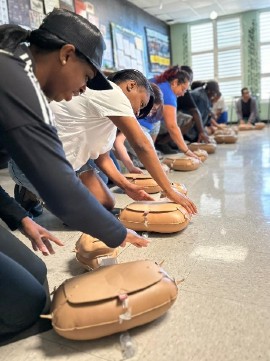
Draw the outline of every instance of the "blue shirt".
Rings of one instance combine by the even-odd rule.
[[[164,105],[170,105],[176,108],[177,106],[177,98],[173,91],[172,91],[170,83],[166,81],[167,82],[160,83],[156,83],[156,81],[154,81],[150,80],[155,83],[159,86],[159,87],[163,95]]]
[[[161,91],[163,95],[164,105],[170,105],[176,108],[177,106],[177,98],[173,91],[172,92],[171,86],[169,82],[157,83],[155,78],[149,80],[149,82],[151,82],[157,84]],[[151,129],[155,126],[153,124],[163,119],[152,117],[147,117],[143,119],[138,120],[140,124],[148,129],[153,130]]]
[[[138,120],[139,124],[144,127],[151,131],[153,129],[154,125],[154,123],[158,122],[158,118],[157,120],[156,118],[154,122],[152,117],[145,117],[147,118],[139,119]]]

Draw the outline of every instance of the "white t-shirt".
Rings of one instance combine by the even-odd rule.
[[[221,96],[218,101],[213,104],[213,108],[212,109],[215,114],[218,112],[216,111],[221,111],[222,114],[224,112],[227,111],[227,107],[225,103],[225,101],[223,97],[224,96]]]
[[[108,117],[113,116],[122,116],[135,117],[133,111],[130,101],[119,87],[112,82],[113,89],[109,90],[99,91],[92,90],[87,88],[84,94],[74,97],[71,101],[53,102],[50,105],[55,117],[55,124],[60,138],[63,144],[67,159],[72,165],[75,171],[79,169],[90,159],[97,159],[99,155],[108,152],[112,147],[115,140],[117,128],[114,124]]]

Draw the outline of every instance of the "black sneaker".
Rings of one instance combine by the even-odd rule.
[[[31,192],[26,188],[22,186],[20,186],[16,184],[14,190],[14,197],[17,202],[28,212],[34,217],[37,217],[43,213],[43,207],[41,203],[37,197]]]

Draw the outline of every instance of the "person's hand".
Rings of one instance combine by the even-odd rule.
[[[143,170],[138,167],[132,166],[131,167],[130,166],[128,170],[129,172],[130,173],[143,174],[144,173]]]
[[[43,227],[39,225],[30,218],[26,217],[22,219],[21,224],[20,230],[22,234],[23,234],[31,241],[33,249],[36,251],[40,251],[46,256],[50,254],[54,254],[55,253],[51,244],[51,241],[60,246],[64,246],[64,245],[58,238],[54,236],[44,228]]]
[[[209,143],[210,141],[209,137],[205,132],[201,132],[200,134],[199,132],[198,141],[200,143]]]
[[[195,154],[190,150],[189,150],[183,154],[187,155],[185,156],[192,157],[199,160],[201,164],[201,159]]]
[[[126,243],[130,243],[139,248],[146,247],[147,247],[150,242],[149,240],[145,238],[138,235],[135,231],[128,229],[127,230],[127,235],[125,239],[121,245],[119,246],[124,247],[126,246]]]
[[[193,215],[197,214],[197,208],[195,204],[185,195],[176,190],[172,187],[169,192],[164,192],[167,198],[174,202],[183,206],[189,215]]]
[[[128,183],[124,188],[125,193],[131,198],[136,201],[153,201],[154,199],[154,198],[144,191],[143,188],[131,183]]]

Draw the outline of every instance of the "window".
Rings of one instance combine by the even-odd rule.
[[[221,91],[225,98],[231,100],[233,97],[238,96],[242,87],[242,74],[241,43],[241,26],[239,17],[231,18],[202,24],[190,26],[192,61],[192,66],[194,73],[194,79],[206,81],[211,79],[215,79],[219,82]]]
[[[204,24],[196,25],[190,27],[191,37],[192,66],[194,74],[194,80],[206,80],[214,78],[214,45],[213,30],[212,23],[209,22]]]
[[[269,63],[270,55],[270,12],[264,12],[260,14],[260,55],[261,63],[260,61],[261,69],[261,99],[266,100],[270,98],[270,61]]]

